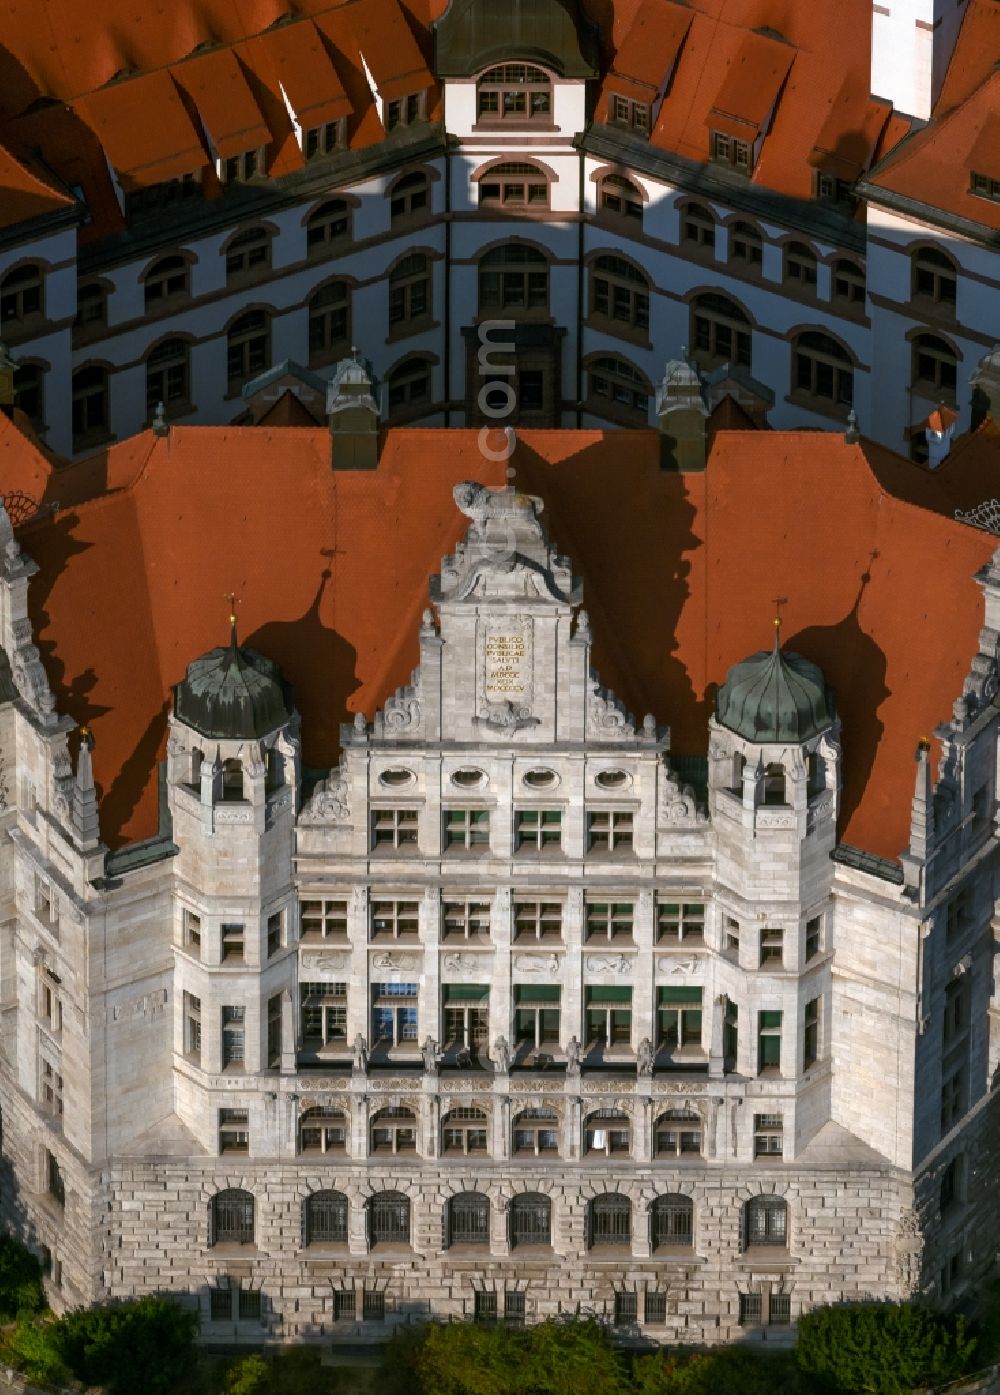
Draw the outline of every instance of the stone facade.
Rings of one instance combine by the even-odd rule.
[[[171,716],[165,773],[170,835],[111,854],[99,843],[89,743],[57,715],[26,617],[31,564],[0,517],[0,625],[14,685],[0,706],[2,1094],[5,1217],[49,1257],[56,1306],[157,1290],[200,1306],[207,1339],[374,1339],[414,1315],[534,1318],[580,1310],[665,1340],[722,1341],[749,1327],[789,1330],[800,1312],[824,1301],[925,1292],[946,1301],[989,1269],[1000,1238],[990,1196],[998,1148],[993,1082],[1000,1060],[992,970],[996,650],[1000,618],[1000,562],[980,574],[987,609],[978,658],[940,738],[944,755],[935,783],[924,746],[918,751],[910,847],[899,866],[860,857],[835,841],[843,759],[836,711],[817,697],[797,736],[712,717],[707,765],[686,784],[671,761],[669,729],[648,715],[637,722],[596,678],[581,584],[542,530],[540,499],[465,483],[454,490],[469,531],[432,581],[414,677],[381,710],[342,729],[342,764],[317,783],[301,771],[298,716],[238,737],[235,723],[284,708],[260,678],[258,708],[224,716],[205,699],[206,672],[228,693],[248,660],[235,641],[192,665]],[[775,638],[774,652],[749,660],[802,685]]]

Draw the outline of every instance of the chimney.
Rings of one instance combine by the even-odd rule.
[[[946,0],[892,0],[892,5],[872,1],[872,11],[870,88],[872,96],[890,101],[897,111],[927,121],[940,92],[962,20],[963,7]]]
[[[994,425],[1000,427],[1000,343],[981,359],[977,368],[970,379],[973,390],[971,426],[973,430],[980,426],[987,417],[991,418]]]
[[[358,357],[357,350],[352,348],[352,357],[339,362],[327,389],[326,410],[331,438],[333,469],[373,469],[377,466],[379,451],[379,409],[375,395],[375,382],[370,363]]]
[[[958,413],[941,403],[938,408],[932,411],[924,423],[924,432],[928,450],[928,464],[931,469],[937,469],[948,457],[956,424],[958,420]]]
[[[667,362],[664,378],[656,394],[656,414],[662,437],[661,462],[663,468],[687,472],[703,470],[706,464],[706,426],[708,411],[703,395],[701,382],[697,370],[688,360],[685,348],[680,359]]]

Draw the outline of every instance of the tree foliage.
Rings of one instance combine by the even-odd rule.
[[[227,1370],[225,1387],[226,1395],[265,1395],[272,1389],[271,1369],[267,1361],[260,1354],[250,1354],[239,1359]]]
[[[193,1345],[198,1327],[198,1314],[181,1308],[169,1298],[150,1296],[135,1301],[115,1303],[70,1312],[53,1325],[57,1351],[65,1366],[78,1378],[89,1384],[105,1385],[110,1395],[131,1395],[139,1389],[146,1395],[171,1395],[187,1373],[191,1363]]]
[[[40,1312],[45,1306],[41,1263],[33,1253],[10,1235],[1,1235],[0,1240],[0,1320],[9,1320],[21,1313],[27,1314]]]
[[[825,1307],[803,1315],[799,1322],[797,1356],[800,1368],[828,1386],[856,1395],[908,1395],[916,1386],[948,1382],[968,1370],[976,1342],[967,1336],[963,1317],[944,1317],[919,1304],[886,1302]]]
[[[766,1353],[758,1349],[739,1346],[722,1348],[708,1352],[694,1352],[681,1349],[667,1349],[654,1355],[638,1358],[634,1365],[635,1395],[734,1395],[776,1395],[813,1395],[814,1386],[799,1372],[793,1352]]]

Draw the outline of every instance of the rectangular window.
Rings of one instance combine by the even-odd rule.
[[[340,119],[315,127],[308,128],[304,131],[303,150],[306,159],[310,160],[335,151],[343,142],[344,120]]]
[[[267,957],[270,958],[280,950],[282,941],[282,914],[279,910],[268,917],[267,928]]]
[[[968,978],[963,976],[946,984],[943,1023],[943,1046],[950,1049],[964,1034],[969,1027],[969,987]]]
[[[667,1313],[667,1296],[665,1292],[647,1290],[645,1294],[644,1311],[644,1317],[646,1325],[660,1325],[666,1323]]]
[[[363,1294],[363,1320],[382,1322],[385,1318],[385,1296],[384,1291],[365,1288]]]
[[[347,982],[307,982],[300,982],[301,1028],[304,1048],[316,1049],[332,1043],[345,1044],[347,1039]]]
[[[941,1093],[941,1132],[946,1133],[964,1116],[966,1105],[966,1069],[963,1063],[944,1078]]]
[[[484,1323],[496,1323],[498,1313],[497,1304],[497,1295],[496,1291],[477,1290],[474,1294],[474,1321]]]
[[[586,905],[586,941],[597,940],[633,944],[634,903],[611,903],[588,901]]]
[[[452,809],[445,812],[445,849],[451,851],[471,851],[477,849],[488,850],[490,839],[490,815],[487,809]]]
[[[585,1035],[588,1046],[609,1047],[629,1047],[631,1043],[632,1009],[632,989],[613,987],[587,987],[585,991]]]
[[[58,922],[57,904],[51,886],[47,883],[39,879],[36,883],[36,915],[43,924],[51,928],[57,926]]]
[[[40,1064],[40,1093],[42,1106],[48,1114],[54,1118],[61,1118],[63,1114],[63,1078],[61,1073],[51,1061],[42,1056]]]
[[[769,1305],[769,1325],[789,1325],[791,1321],[791,1295],[786,1293],[776,1293],[771,1291]]]
[[[184,1052],[200,1065],[201,1057],[202,1025],[201,1012],[201,999],[185,991],[184,996]]]
[[[267,1065],[270,1070],[280,1068],[282,1044],[282,994],[278,993],[269,997],[267,1005]]]
[[[740,924],[734,917],[727,916],[725,920],[725,935],[724,952],[738,959],[740,938]]]
[[[650,108],[648,104],[640,102],[616,94],[611,97],[610,115],[613,123],[626,126],[640,134],[647,134],[650,128]]]
[[[779,928],[763,928],[761,932],[760,951],[760,967],[781,968],[783,963],[783,954],[784,932]]]
[[[232,1319],[233,1307],[233,1291],[228,1287],[214,1288],[210,1290],[210,1315],[211,1321],[228,1321]]]
[[[526,1313],[525,1294],[523,1290],[516,1290],[508,1289],[505,1293],[505,1320],[509,1325],[520,1327],[524,1325]]]
[[[615,1326],[631,1326],[636,1324],[638,1319],[637,1296],[636,1291],[627,1291],[619,1290],[615,1292],[614,1307],[614,1320]]]
[[[529,1049],[558,1046],[560,1039],[560,1004],[561,990],[559,986],[515,984],[515,1036],[517,1042],[527,1045]]]
[[[702,1052],[702,988],[682,985],[672,986],[657,988],[657,1050],[665,1050],[675,1059],[687,1055],[700,1056]]]
[[[371,907],[371,939],[374,943],[390,941],[417,941],[419,932],[418,902],[408,900],[374,901]]]
[[[488,1015],[489,985],[459,984],[444,984],[442,992],[442,999],[444,1023],[444,1046],[457,1045],[476,1052],[486,1049],[488,1044]]]
[[[51,1035],[59,1035],[62,1027],[62,1004],[59,996],[53,985],[61,981],[50,970],[43,968],[40,972],[38,1002],[38,1014],[40,1023]]]
[[[263,148],[246,151],[219,161],[219,176],[223,183],[246,182],[265,172]]]
[[[754,1157],[781,1157],[783,1152],[783,1115],[754,1114]]]
[[[705,917],[705,905],[701,903],[680,903],[664,902],[657,900],[657,943],[665,946],[676,945],[704,945]]]
[[[762,1323],[762,1296],[760,1292],[753,1293],[740,1293],[740,1299],[739,1322],[740,1326],[756,1326]]]
[[[781,1062],[781,1037],[782,1011],[765,1010],[758,1012],[758,1074],[779,1073]]]
[[[961,890],[948,902],[947,913],[946,937],[949,942],[953,940],[968,929],[972,922],[972,899],[970,890],[967,886]]]
[[[819,954],[821,943],[821,930],[822,922],[821,917],[814,917],[808,921],[806,926],[805,959],[807,963]]]
[[[245,1033],[244,1029],[245,1009],[241,1006],[222,1006],[222,1068],[230,1066],[243,1066],[245,1047]]]
[[[419,986],[415,983],[381,983],[373,986],[372,1038],[374,1043],[382,1043],[389,1047],[415,1043],[418,1039],[418,1010],[416,1004]]]
[[[964,1199],[961,1194],[962,1190],[964,1155],[959,1154],[950,1160],[942,1174],[940,1185],[939,1203],[942,1216],[946,1214],[951,1208]]]
[[[710,135],[710,143],[711,157],[714,162],[726,164],[747,173],[751,166],[752,143],[734,138],[722,132],[712,131]]]
[[[183,912],[183,943],[195,953],[200,956],[201,948],[201,917],[186,908]]]
[[[445,902],[443,906],[442,929],[442,937],[445,941],[454,940],[475,940],[488,941],[490,936],[490,903],[481,901],[463,901],[459,902]]]
[[[356,1301],[354,1289],[340,1289],[334,1291],[334,1310],[333,1315],[334,1321],[354,1321],[356,1316]]]
[[[804,1034],[803,1061],[804,1069],[808,1070],[819,1058],[819,1031],[820,1001],[817,997],[806,1003],[804,1011]]]
[[[372,829],[373,847],[377,849],[398,850],[405,848],[416,849],[418,844],[418,811],[414,809],[391,808],[374,810],[372,816]]]
[[[962,1251],[955,1251],[941,1268],[939,1277],[941,1296],[948,1296],[960,1281],[962,1272]]]
[[[631,852],[633,848],[633,816],[632,812],[614,811],[596,811],[588,813],[588,850],[592,852]]]
[[[515,811],[515,850],[520,851],[543,852],[541,851],[558,852],[561,846],[561,810],[522,809]]]
[[[328,939],[346,943],[348,936],[348,903],[344,898],[334,900],[315,900],[303,901],[300,906],[300,937],[303,942],[312,942]]]
[[[244,959],[245,928],[243,924],[223,923],[221,927],[221,948],[222,962],[242,963]]]
[[[56,1202],[60,1206],[65,1207],[65,1186],[58,1160],[51,1151],[45,1150],[46,1162],[46,1180],[47,1192]]]
[[[260,1322],[262,1314],[262,1295],[260,1289],[248,1289],[240,1287],[238,1301],[238,1320]]]
[[[243,1109],[219,1109],[218,1118],[219,1153],[249,1153],[248,1111]]]
[[[736,1071],[738,1056],[738,1005],[727,998],[724,1002],[723,1021],[723,1068],[725,1073]]]
[[[1000,202],[1000,179],[995,179],[978,172],[971,172],[970,192],[976,196],[995,202]]]
[[[516,902],[514,906],[515,941],[530,940],[548,942],[562,942],[562,904],[557,902],[528,901],[530,902]]]

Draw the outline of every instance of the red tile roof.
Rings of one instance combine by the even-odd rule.
[[[99,138],[125,189],[142,187],[200,172],[207,160],[205,145],[186,108],[178,88],[167,71],[159,71],[113,85],[77,99],[72,107]],[[156,120],[150,120],[150,112],[155,112]]]
[[[12,154],[0,145],[0,227],[9,227],[29,219],[71,208],[73,200],[36,175]]]
[[[951,462],[934,475],[869,444],[849,445],[836,433],[716,431],[703,475],[662,472],[656,432],[524,431],[515,456],[519,482],[544,498],[546,525],[585,580],[600,675],[641,715],[650,710],[672,727],[675,752],[704,752],[713,691],[730,666],[768,642],[772,596],[787,595],[785,643],[820,664],[835,689],[843,724],[845,783],[841,838],[852,844],[894,858],[907,842],[915,741],[949,714],[977,647],[983,607],[972,575],[992,554],[996,539],[932,511]],[[31,589],[31,614],[61,710],[93,727],[104,837],[114,845],[156,832],[155,761],[161,755],[169,690],[194,658],[217,643],[225,625],[221,597],[231,590],[241,596],[241,634],[247,643],[279,661],[296,690],[307,766],[328,766],[337,758],[338,724],[359,709],[369,714],[410,674],[429,578],[466,524],[451,502],[452,485],[465,477],[501,485],[502,465],[483,462],[475,430],[390,430],[377,471],[332,471],[325,428],[176,428],[159,440],[148,433],[51,475],[46,490],[65,505],[56,516],[24,527],[21,544],[42,568]],[[817,512],[837,480],[838,527],[824,527]],[[901,481],[916,503],[890,492]]]

